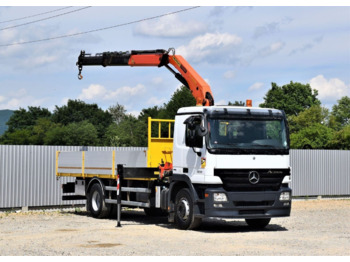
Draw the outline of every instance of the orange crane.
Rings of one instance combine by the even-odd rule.
[[[93,66],[100,65],[104,67],[109,66],[153,66],[160,67],[164,66],[184,85],[189,88],[196,101],[197,106],[214,106],[214,99],[209,85],[205,81],[181,55],[175,55],[175,49],[171,48],[167,51],[162,49],[152,50],[133,50],[130,52],[105,52],[95,55],[87,54],[82,50],[76,63],[79,69],[78,79],[82,79],[81,73],[83,66]],[[177,72],[169,65],[171,65],[179,72]]]

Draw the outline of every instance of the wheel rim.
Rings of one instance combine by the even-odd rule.
[[[92,207],[94,211],[98,211],[100,207],[100,202],[101,198],[99,193],[96,191],[94,191],[92,197]]]
[[[185,198],[181,198],[178,205],[178,211],[177,209],[178,216],[181,220],[186,221],[188,219],[190,212],[190,206],[188,200]]]

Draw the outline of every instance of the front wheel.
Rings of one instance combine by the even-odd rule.
[[[175,223],[178,228],[181,229],[185,230],[190,229],[194,229],[200,226],[201,222],[201,218],[196,218],[194,215],[194,206],[192,197],[189,190],[185,188],[179,191],[176,196],[175,203]]]
[[[256,229],[262,229],[266,227],[269,223],[271,219],[272,218],[266,218],[262,219],[245,219],[246,222],[251,228]]]

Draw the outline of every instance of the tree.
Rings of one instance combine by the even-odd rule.
[[[334,116],[336,122],[342,127],[350,124],[350,98],[347,96],[345,96],[336,102],[338,102],[338,104],[335,104],[332,108],[332,116]]]
[[[159,116],[164,115],[163,111],[165,110],[164,107],[154,106],[155,107],[145,108],[147,109],[142,109],[139,116],[138,117],[139,120],[147,124],[148,122],[148,117],[155,118],[162,118]]]
[[[49,130],[45,136],[44,141],[46,145],[69,145],[76,146],[80,145],[89,146],[94,146],[99,145],[98,133],[94,125],[87,121],[83,121],[76,123],[71,123],[65,126],[59,125]]]
[[[123,119],[119,124],[113,123],[107,128],[105,136],[105,145],[108,146],[147,146],[147,124],[131,115],[126,115]]]
[[[102,138],[106,129],[112,122],[112,117],[110,113],[99,108],[97,104],[86,104],[85,102],[78,100],[68,100],[68,104],[61,107],[56,106],[52,118],[53,122],[58,123],[65,125],[72,123],[78,123],[82,121],[86,120],[93,124],[96,129],[98,133],[99,138]]]
[[[55,123],[54,123],[49,119],[45,118],[41,118],[37,120],[36,123],[31,130],[30,144],[37,145],[44,145],[44,140],[48,131],[59,125]]]
[[[124,117],[125,117],[126,111],[124,106],[118,103],[114,106],[110,106],[108,109],[109,114],[110,113],[112,117],[112,121],[117,124],[119,124]]]
[[[31,135],[31,131],[28,129],[18,129],[11,132],[5,132],[5,133],[1,138],[1,144],[16,145],[27,145],[31,144],[31,138],[30,140]]]
[[[194,106],[196,105],[196,101],[191,92],[187,87],[183,86],[181,88],[175,91],[170,100],[168,103],[164,104],[164,111],[161,112],[160,117],[160,118],[167,119],[174,119],[177,112],[179,108],[183,107]]]
[[[4,144],[23,145],[36,144],[36,137],[33,136],[33,129],[39,120],[39,119],[48,121],[51,116],[51,112],[46,108],[34,107],[28,107],[28,110],[21,108],[19,110],[15,110],[10,118],[7,123],[8,128],[2,136],[0,140],[1,143]]]
[[[331,142],[330,141],[330,146],[332,149],[349,150],[350,150],[350,125],[347,125],[342,129],[334,134],[334,136]]]
[[[281,87],[275,83],[271,83],[272,87],[267,93],[264,98],[264,103],[260,104],[259,107],[270,108],[274,108],[284,110],[287,115],[289,116],[293,115],[297,116],[299,113],[312,106],[321,104],[320,100],[317,97],[318,93],[316,89],[312,90],[309,84],[294,83],[291,81],[290,83]]]
[[[12,132],[16,130],[19,130],[27,128],[35,125],[37,120],[40,118],[49,118],[51,117],[51,113],[48,109],[44,108],[36,107],[28,107],[28,112],[26,109],[20,108],[19,110],[15,110],[14,112],[7,123],[8,127],[8,132]]]
[[[319,123],[316,123],[304,128],[297,132],[290,135],[291,144],[291,148],[296,149],[310,148],[315,149],[327,149],[331,147],[330,142],[333,138],[335,132],[330,128],[325,126]]]
[[[329,110],[326,108],[322,107],[318,105],[315,105],[301,112],[300,112],[298,116],[293,116],[295,115],[290,116],[288,120],[291,134],[292,133],[297,132],[304,128],[311,126],[309,125],[318,124],[327,125],[328,127],[329,119]]]

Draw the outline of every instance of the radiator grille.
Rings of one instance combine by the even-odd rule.
[[[272,169],[257,169],[253,170],[245,169],[214,169],[214,175],[220,177],[223,183],[223,186],[226,191],[241,191],[239,192],[248,191],[277,191],[281,186],[284,176],[290,175],[290,169]],[[258,173],[258,181],[254,180],[255,184],[251,183],[249,179],[249,174],[254,171]]]

